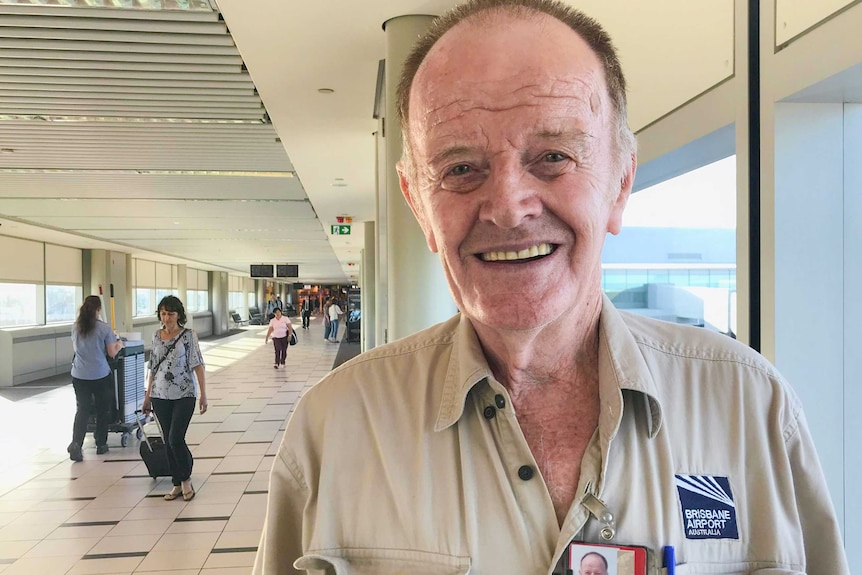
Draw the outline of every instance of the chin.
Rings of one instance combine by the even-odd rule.
[[[543,304],[529,301],[524,297],[519,297],[514,301],[501,297],[496,299],[494,304],[486,305],[478,303],[465,308],[465,314],[472,320],[480,323],[489,328],[500,330],[526,331],[539,328],[550,323],[553,319]]]

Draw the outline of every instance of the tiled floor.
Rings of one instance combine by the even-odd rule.
[[[0,569],[2,575],[120,574],[143,573],[182,575],[244,575],[250,573],[264,517],[269,471],[287,418],[301,393],[331,369],[339,346],[323,342],[322,326],[313,321],[310,330],[298,329],[299,344],[288,349],[286,369],[273,370],[272,346],[263,346],[265,328],[252,327],[228,338],[201,343],[207,367],[209,412],[194,416],[187,436],[196,460],[192,479],[198,494],[192,502],[162,500],[162,495],[170,489],[170,478],[151,479],[139,457],[139,443],[134,437],[124,449],[119,434],[109,434],[110,453],[97,457],[91,433],[84,446],[84,462],[71,463],[65,450],[70,438],[75,399],[70,385],[15,402],[0,398]]]

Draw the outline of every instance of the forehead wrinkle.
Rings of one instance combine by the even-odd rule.
[[[417,108],[426,107],[418,121],[429,130],[449,119],[453,119],[472,111],[479,110],[493,112],[504,111],[521,107],[536,107],[547,101],[573,100],[583,102],[592,113],[598,114],[603,99],[596,83],[596,75],[590,72],[586,77],[558,78],[542,78],[536,81],[513,89],[510,84],[524,81],[517,75],[492,81],[472,82],[466,80],[458,81],[455,86],[444,89],[433,87],[424,94],[417,94]],[[417,82],[413,88],[418,90],[421,82]],[[433,100],[443,100],[439,104]],[[471,96],[459,96],[466,93]]]

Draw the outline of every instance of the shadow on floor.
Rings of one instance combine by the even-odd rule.
[[[71,384],[71,377],[68,373],[41,379],[31,382],[17,385],[13,387],[6,387],[0,388],[0,397],[7,400],[14,402],[20,401]]]
[[[221,334],[217,335],[211,335],[204,337],[199,338],[199,341],[204,342],[214,341],[237,334],[248,330],[243,328],[235,328],[227,331]],[[255,329],[259,329],[266,326],[251,326],[251,328]]]
[[[332,367],[334,369],[347,361],[360,354],[361,350],[361,346],[360,343],[352,343],[342,340],[339,347],[335,360]]]

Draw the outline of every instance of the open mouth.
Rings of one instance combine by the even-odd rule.
[[[515,261],[529,261],[541,258],[550,254],[555,250],[555,246],[551,244],[543,243],[517,251],[492,251],[479,254],[480,259],[486,262]]]

